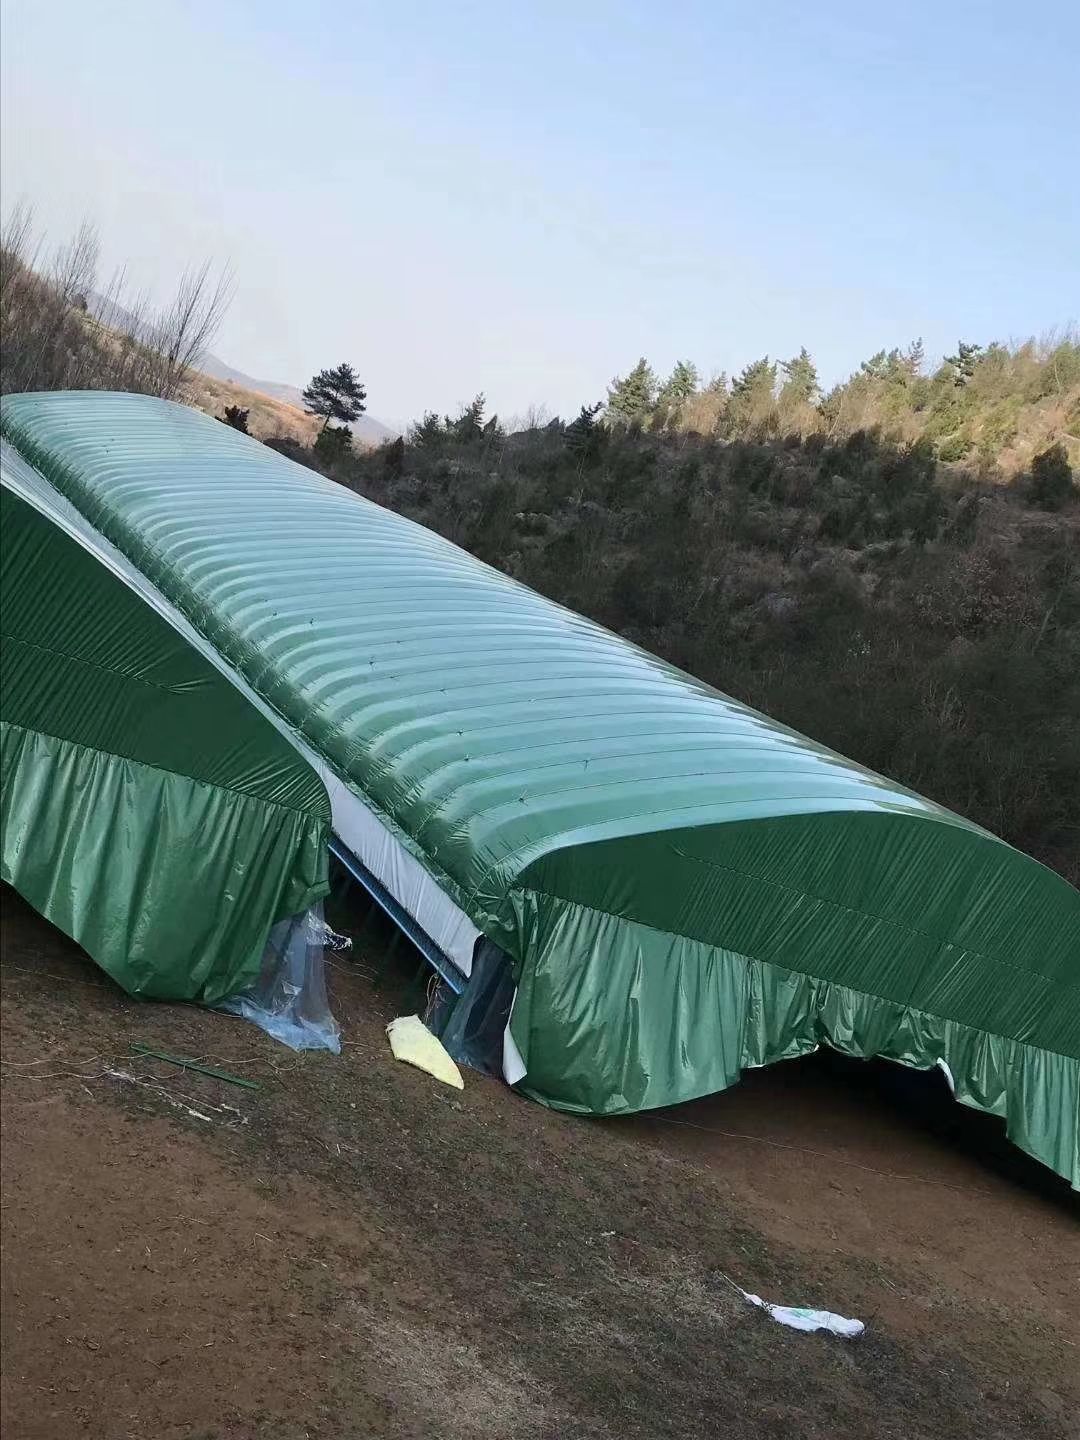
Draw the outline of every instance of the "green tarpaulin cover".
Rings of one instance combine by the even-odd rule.
[[[0,873],[41,912],[76,940],[132,994],[213,1002],[245,989],[257,978],[270,925],[304,909],[326,892],[329,801],[321,781],[294,748],[210,662],[69,527],[33,474],[9,454],[3,457],[0,502],[0,790],[3,824]]]
[[[386,825],[487,935],[511,954],[519,985],[510,1028],[528,1070],[523,1088],[549,1105],[611,1115],[693,1098],[734,1083],[742,1069],[805,1053],[824,1041],[845,1053],[948,1068],[958,1099],[1004,1118],[1014,1141],[1080,1185],[1080,895],[1061,878],[977,827],[770,720],[501,575],[420,526],[370,503],[196,412],[149,398],[100,394],[14,395],[3,400],[2,431],[157,587],[336,772],[354,783]]]

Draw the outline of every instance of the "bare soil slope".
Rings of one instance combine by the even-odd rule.
[[[237,406],[248,411],[248,430],[257,440],[289,439],[309,447],[314,443],[321,422],[298,407],[260,392],[244,388],[231,381],[218,379],[200,372],[193,372],[187,382],[185,400],[192,406],[218,418],[222,417],[227,406]]]
[[[3,1391],[5,1434],[30,1440],[76,1436],[173,1440],[529,1437],[954,1437],[1061,1437],[1078,1433],[1080,1228],[1069,1198],[1053,1186],[1025,1186],[905,1121],[901,1112],[801,1063],[758,1074],[737,1090],[681,1110],[609,1125],[546,1112],[471,1072],[460,1095],[392,1061],[382,1030],[401,998],[372,988],[364,960],[332,969],[333,1001],[346,1041],[342,1056],[293,1055],[244,1022],[188,1007],[143,1005],[126,998],[65,939],[5,891],[3,969]],[[785,1331],[742,1303],[723,1276],[780,1301],[826,1306],[868,1321],[866,1338],[854,1344]],[[209,1059],[262,1084],[251,1092],[132,1055],[131,1042]]]

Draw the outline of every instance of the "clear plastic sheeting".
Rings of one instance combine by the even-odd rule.
[[[455,995],[445,980],[441,981],[426,1020],[454,1061],[486,1074],[507,1078],[510,1084],[520,1077],[507,1074],[504,1053],[515,990],[512,966],[508,956],[491,941],[484,939],[477,945],[468,982],[460,995]]]
[[[330,1011],[325,982],[324,942],[333,933],[324,923],[321,901],[304,913],[278,922],[271,930],[264,953],[260,977],[249,990],[221,1002],[217,1008],[253,1022],[276,1039],[295,1050],[325,1049],[337,1054],[341,1050],[340,1030]]]

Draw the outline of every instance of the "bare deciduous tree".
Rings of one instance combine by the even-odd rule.
[[[114,389],[176,398],[207,349],[231,299],[233,282],[227,270],[215,277],[208,262],[183,274],[171,305],[156,314],[144,296],[127,297],[125,271],[116,271],[103,294],[96,290],[100,245],[96,230],[88,221],[44,263],[40,263],[41,243],[34,230],[32,212],[24,205],[14,206],[0,232],[0,322],[4,343],[0,387],[4,392],[49,389]]]
[[[72,240],[57,248],[47,275],[58,297],[64,304],[81,303],[78,308],[86,308],[89,296],[95,286],[100,255],[100,240],[95,227],[84,219]]]
[[[224,270],[214,280],[209,261],[182,275],[173,303],[156,320],[150,330],[147,348],[158,361],[156,393],[168,396],[177,394],[192,369],[197,368],[219,327],[232,297],[233,281],[230,272]]]

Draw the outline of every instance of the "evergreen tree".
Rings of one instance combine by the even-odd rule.
[[[786,377],[781,390],[781,401],[789,404],[794,403],[816,404],[821,396],[820,386],[816,368],[806,348],[802,347],[798,355],[787,362],[780,362],[780,368]]]
[[[366,408],[366,390],[349,364],[344,363],[336,367],[319,371],[302,393],[304,408],[307,413],[323,417],[323,431],[332,419],[348,425],[357,420]]]
[[[610,424],[619,425],[644,424],[656,406],[658,380],[643,356],[625,378],[616,377],[609,388],[606,406],[606,416]]]
[[[922,338],[920,337],[913,341],[903,353],[901,358],[904,366],[910,376],[914,378],[921,375],[925,362],[925,352]]]
[[[492,422],[497,428],[497,417],[485,425],[484,416],[486,401],[484,394],[480,392],[468,405],[464,406],[457,417],[446,417],[445,424],[446,433],[456,442],[464,444],[473,443],[489,433]]]
[[[754,436],[759,438],[765,434],[775,432],[777,419],[775,394],[777,365],[766,357],[751,363],[732,381],[730,402],[726,414],[725,428],[732,437]]]
[[[892,376],[900,362],[900,352],[895,349],[887,352],[883,349],[877,352],[866,361],[861,362],[860,372],[874,380],[887,380]]]
[[[963,387],[970,381],[982,356],[982,346],[959,341],[957,355],[946,357],[945,364],[952,367],[954,383],[958,388]]]
[[[590,406],[582,406],[579,415],[565,429],[567,449],[583,463],[595,460],[600,451],[603,432],[596,419],[603,407],[603,401]]]
[[[323,459],[332,463],[340,460],[352,452],[352,433],[347,425],[324,425],[316,439],[314,447],[316,453]]]
[[[902,352],[899,348],[878,351],[868,360],[862,362],[857,376],[853,380],[862,379],[880,382],[894,389],[905,389],[917,373],[911,365],[921,366],[921,342],[916,342],[909,351]]]
[[[408,430],[408,443],[422,449],[433,450],[438,448],[447,436],[441,416],[432,411],[426,411],[419,422],[414,423]]]
[[[248,426],[249,410],[235,405],[225,406],[224,414],[217,418],[223,423],[245,434],[249,433]]]
[[[772,399],[776,378],[776,364],[767,357],[748,364],[740,374],[732,381],[732,397],[743,398],[749,396],[759,398],[767,394]]]
[[[697,390],[699,383],[698,371],[692,362],[678,361],[675,365],[671,374],[661,387],[658,396],[658,405],[668,411],[676,410]]]
[[[383,444],[379,449],[387,472],[394,477],[399,477],[404,473],[405,465],[405,438],[399,434],[395,439]]]

